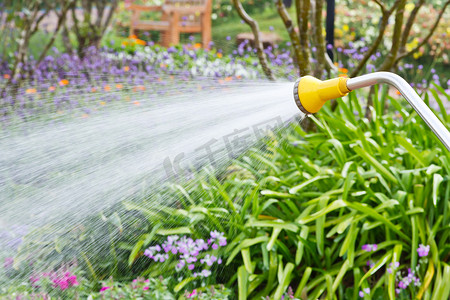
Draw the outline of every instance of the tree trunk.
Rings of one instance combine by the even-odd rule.
[[[329,69],[328,64],[327,66],[325,55],[326,51],[325,42],[323,34],[323,16],[322,18],[324,0],[316,0],[314,19],[315,27],[314,41],[315,43],[317,59],[317,65],[314,69],[314,76],[321,79],[325,69],[328,71]]]
[[[282,0],[277,0],[276,4],[277,6],[278,12],[283,21],[284,25],[289,34],[292,45],[294,51],[294,55],[297,62],[299,68],[300,76],[304,76],[310,74],[310,69],[309,62],[305,61],[303,54],[299,35],[295,31],[294,23],[292,21],[284,5]]]
[[[400,48],[402,29],[403,25],[404,13],[406,2],[406,0],[401,0],[396,12],[394,31],[392,39],[392,45],[391,49],[386,58],[378,70],[381,71],[390,71],[394,65]]]

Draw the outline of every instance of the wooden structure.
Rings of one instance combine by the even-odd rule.
[[[277,34],[272,32],[260,32],[260,34],[259,38],[263,45],[263,48],[268,48],[269,46],[274,47],[274,45],[281,42],[282,41],[281,37]],[[254,41],[254,37],[253,33],[249,32],[243,32],[245,33],[241,33],[236,36],[236,41],[237,45],[239,45],[246,40],[248,40],[251,46],[255,47]]]
[[[211,41],[211,22],[212,0],[165,0],[164,4],[160,6],[139,5],[132,2],[126,3],[126,8],[132,12],[130,27],[130,35],[134,35],[137,30],[156,31],[160,31],[162,35],[161,44],[166,47],[179,43],[180,33],[201,33],[202,37],[202,44],[204,48],[208,48]],[[141,12],[162,12],[161,20],[141,20]]]

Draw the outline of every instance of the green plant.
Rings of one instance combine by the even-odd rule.
[[[163,278],[162,276],[158,278],[152,278],[146,279],[142,278],[138,278],[129,283],[123,283],[115,282],[111,279],[107,281],[102,282],[102,287],[99,292],[90,294],[89,299],[157,299],[161,300],[190,299],[197,299],[226,300],[231,291],[222,286],[209,286],[182,293],[172,292],[169,284],[174,281],[172,278]]]
[[[27,279],[26,276],[21,282],[19,277],[14,283],[0,289],[0,298],[3,299],[65,299],[84,299],[91,288],[88,281],[85,279],[81,270],[73,265],[72,266],[66,265],[56,269],[49,269],[45,272],[34,272],[29,275]]]
[[[172,194],[175,204],[168,206],[152,206],[126,204],[127,209],[139,211],[148,219],[149,230],[134,247],[130,260],[157,235],[180,233],[196,234],[209,231],[213,228],[223,231],[230,242],[224,254],[229,272],[223,271],[215,274],[218,281],[228,281],[228,286],[236,288],[239,299],[268,297],[279,300],[289,287],[293,287],[295,298],[316,299],[325,296],[329,299],[358,299],[361,295],[366,299],[409,299],[413,297],[428,299],[447,299],[450,292],[449,240],[450,166],[449,154],[416,113],[383,90],[380,97],[377,89],[374,99],[374,107],[370,108],[372,123],[364,117],[364,111],[355,93],[339,101],[338,111],[332,113],[328,106],[316,117],[311,117],[317,126],[317,133],[306,133],[297,126],[281,132],[268,141],[262,149],[252,149],[223,173],[215,173],[208,169],[187,185],[174,185]],[[402,281],[409,267],[420,285],[411,284],[403,289]],[[447,125],[449,120],[439,95],[433,93],[443,113],[436,112]],[[418,249],[429,246],[430,250],[420,260]],[[392,109],[383,115],[386,104]],[[448,97],[442,88],[440,94]]]

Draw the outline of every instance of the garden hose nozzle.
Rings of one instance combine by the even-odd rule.
[[[418,95],[412,87],[402,78],[394,73],[386,72],[377,72],[353,78],[338,78],[322,81],[311,76],[305,76],[298,79],[294,86],[294,98],[296,103],[300,110],[306,114],[316,113],[324,105],[326,101],[344,96],[351,91],[359,88],[371,86],[380,83],[385,83],[394,86],[403,96],[421,117],[450,152],[450,133],[446,126],[442,123]]]
[[[294,97],[297,105],[301,111],[307,114],[317,113],[326,101],[338,98],[344,96],[350,92],[346,83],[348,78],[336,78],[324,81],[323,81],[311,76],[304,76],[297,80],[294,87]]]

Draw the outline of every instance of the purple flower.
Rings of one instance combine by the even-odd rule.
[[[363,290],[359,291],[359,296],[362,298],[364,298],[365,294],[370,295],[370,288],[364,288]]]
[[[176,270],[179,271],[183,268],[184,268],[184,267],[186,264],[185,260],[180,260],[178,264],[176,266]]]
[[[204,277],[209,277],[211,275],[211,271],[209,270],[205,270],[207,269],[203,270],[202,269],[201,275]]]
[[[391,274],[395,270],[400,266],[400,263],[398,262],[393,262],[395,263],[390,263],[389,266],[391,267],[387,268],[387,272]]]
[[[219,259],[213,255],[206,254],[208,255],[204,256],[206,257],[200,260],[200,261],[203,265],[205,262],[208,266],[212,266],[214,262],[215,262]]]
[[[155,254],[156,253],[160,251],[161,249],[162,248],[158,245],[152,247],[150,247],[144,251],[144,255],[152,259],[154,258]]]
[[[223,246],[227,245],[227,241],[225,237],[224,238],[224,233],[220,233],[217,231],[213,231],[209,233],[211,237],[208,241],[208,244],[214,243],[213,245],[212,246],[213,249],[217,249],[218,247],[216,243],[215,245],[215,242],[218,242],[219,246]]]
[[[376,251],[378,247],[377,244],[366,244],[362,246],[362,250],[369,252]]]
[[[429,250],[430,250],[430,246],[429,245],[425,246],[422,244],[420,244],[418,249],[417,250],[419,257],[424,257],[428,256]]]
[[[399,282],[398,287],[402,289],[406,289],[408,285],[403,281],[403,280]]]

